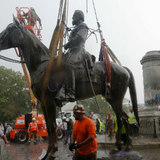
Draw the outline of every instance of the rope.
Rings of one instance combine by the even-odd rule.
[[[63,4],[63,0],[60,1],[58,16],[57,19],[57,25],[59,25],[59,22],[62,16],[62,10]]]
[[[95,14],[96,20],[98,23],[98,19],[95,6],[94,1],[95,0],[92,0],[93,5]]]
[[[10,62],[15,63],[27,63],[27,62],[15,60],[14,59],[8,58],[4,56],[0,55],[0,59]]]
[[[95,0],[92,0],[93,5],[96,19],[99,33],[100,34],[101,42],[101,46],[103,55],[104,57],[104,50],[102,44],[103,46],[102,39],[103,41],[102,31],[100,29],[100,24],[99,24],[97,15],[95,6],[94,1]],[[106,68],[105,70],[105,95],[106,103],[105,112],[105,117],[107,113],[107,87],[106,89],[107,85],[107,77]],[[107,150],[106,143],[106,131],[105,133],[105,152],[108,156]],[[105,63],[103,59],[104,65],[105,68]],[[104,58],[102,57],[101,57],[102,59]]]
[[[98,41],[98,40],[97,36],[95,32],[99,32],[98,28],[97,30],[90,28],[87,27],[83,25],[80,25],[79,29],[80,28],[87,28],[88,29],[90,33],[88,34],[86,39],[87,39],[93,34],[94,34],[96,39],[96,44]],[[64,23],[65,29],[64,38],[69,37],[68,33],[69,31],[73,31],[74,33],[74,27],[67,27],[67,26],[63,20],[62,22]]]
[[[86,11],[88,14],[88,0],[86,0]]]

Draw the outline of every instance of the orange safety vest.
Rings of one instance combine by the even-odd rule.
[[[36,122],[34,123],[32,122],[28,125],[30,125],[30,131],[32,132],[36,132],[37,130],[37,123]]]

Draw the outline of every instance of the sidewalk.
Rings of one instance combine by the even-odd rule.
[[[138,139],[134,139],[133,137],[132,142],[132,146],[131,144],[132,149],[144,149],[148,148],[146,149],[153,148],[160,148],[160,138],[152,138],[139,136],[139,137],[136,138]],[[110,137],[103,135],[101,135],[97,134],[97,138],[98,146],[99,149],[104,149],[106,144],[106,148],[112,148],[115,144],[115,140],[116,142],[115,136],[112,137],[112,140],[110,140]]]

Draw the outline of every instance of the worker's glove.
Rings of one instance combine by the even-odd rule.
[[[73,151],[74,142],[73,144],[72,142],[69,146],[69,150],[72,151]]]
[[[74,150],[72,149],[76,149],[80,147],[80,145],[79,144],[75,144],[73,143],[69,145],[69,150],[72,151]]]

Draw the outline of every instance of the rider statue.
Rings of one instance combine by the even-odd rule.
[[[73,15],[72,26],[73,24],[74,28],[71,32],[69,38],[68,43],[65,44],[64,47],[65,50],[69,49],[68,50],[66,54],[65,67],[67,75],[66,78],[66,87],[65,85],[66,92],[66,96],[65,98],[71,101],[74,101],[75,99],[75,70],[78,68],[84,68],[83,63],[86,65],[86,62],[87,62],[88,68],[91,69],[92,69],[94,60],[92,61],[95,57],[90,55],[86,50],[85,52],[84,45],[87,38],[88,32],[88,28],[86,24],[84,22],[84,14],[82,11],[78,10],[76,10]],[[85,61],[86,58],[87,61],[86,61]]]

